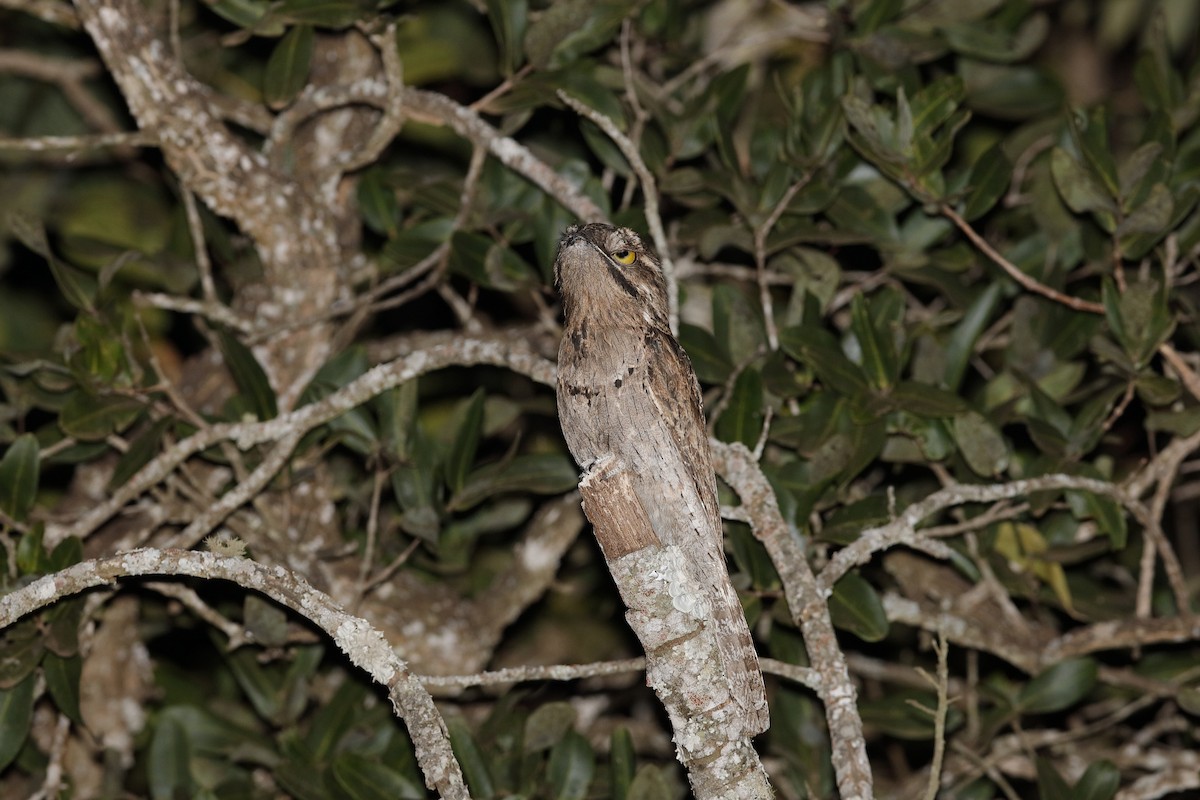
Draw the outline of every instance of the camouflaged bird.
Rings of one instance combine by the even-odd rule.
[[[561,425],[570,451],[585,471],[610,455],[630,471],[634,488],[660,543],[676,545],[685,555],[687,573],[702,590],[704,598],[672,598],[678,611],[703,610],[713,625],[730,692],[741,713],[743,732],[750,737],[768,728],[768,712],[758,659],[739,599],[729,580],[723,548],[722,526],[699,385],[687,355],[670,331],[666,285],[659,263],[636,233],[626,228],[594,223],[567,228],[560,242],[555,271],[565,310],[565,329],[559,352],[557,398]]]

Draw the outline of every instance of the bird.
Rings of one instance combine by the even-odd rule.
[[[585,472],[600,463],[618,463],[631,474],[633,487],[661,544],[678,546],[691,579],[701,588],[702,598],[673,597],[678,610],[709,609],[705,624],[713,625],[730,692],[741,713],[744,732],[751,736],[766,730],[769,720],[763,680],[752,638],[737,594],[730,581],[724,553],[721,517],[699,383],[686,352],[670,330],[667,289],[660,262],[635,231],[601,222],[569,226],[561,237],[555,264],[555,281],[562,299],[565,321],[558,357],[557,402],[560,422],[569,451]]]

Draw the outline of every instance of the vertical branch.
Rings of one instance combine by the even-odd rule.
[[[749,738],[744,733],[729,679],[725,676],[710,609],[702,602],[692,609],[676,598],[704,598],[706,591],[694,581],[684,563],[687,555],[674,545],[664,545],[655,534],[648,515],[635,492],[629,472],[619,460],[608,457],[589,469],[579,486],[585,512],[592,525],[615,582],[628,610],[626,617],[647,652],[647,680],[664,705],[673,726],[678,758],[687,770],[697,800],[737,798],[764,800],[773,796],[766,775]]]
[[[740,497],[755,535],[765,546],[783,582],[786,596],[793,618],[802,631],[813,669],[820,675],[819,698],[824,702],[838,787],[842,799],[874,797],[870,764],[867,757],[862,722],[845,658],[838,644],[824,594],[817,589],[817,583],[798,540],[784,521],[773,491],[747,448],[740,444],[730,445],[711,439],[714,468]]]

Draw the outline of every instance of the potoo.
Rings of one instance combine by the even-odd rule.
[[[703,596],[672,598],[678,611],[702,611],[714,629],[722,662],[747,735],[759,734],[768,727],[768,712],[758,660],[739,599],[729,580],[723,547],[722,527],[699,385],[688,357],[670,331],[666,285],[659,263],[636,233],[628,229],[597,223],[568,227],[561,240],[554,271],[565,309],[565,329],[559,352],[557,394],[558,410],[565,439],[575,459],[585,471],[608,456],[630,473],[634,490],[661,544],[677,546],[684,555],[684,567]]]

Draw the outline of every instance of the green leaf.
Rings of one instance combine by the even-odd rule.
[[[1051,761],[1045,758],[1040,757],[1036,759],[1037,780],[1038,792],[1040,800],[1058,800],[1074,797],[1065,781],[1054,766]]]
[[[835,626],[841,629],[850,631],[865,641],[871,642],[881,641],[887,634],[889,627],[887,617],[877,592],[867,581],[854,572],[845,574],[835,585],[829,601],[830,615]]]
[[[676,795],[660,769],[653,764],[644,764],[637,772],[624,800],[672,800]]]
[[[453,752],[461,767],[471,795],[475,797],[492,797],[495,793],[493,782],[483,752],[475,741],[465,720],[457,714],[446,716],[446,723]]]
[[[454,220],[450,217],[437,217],[405,229],[396,234],[384,247],[380,254],[381,261],[386,273],[401,272],[410,268],[429,257],[434,250],[448,241],[455,228]]]
[[[1001,298],[1003,286],[1000,282],[992,282],[974,299],[964,315],[948,337],[945,346],[945,362],[944,385],[952,391],[957,391],[961,384],[968,363],[974,351],[976,342],[985,329]]]
[[[736,380],[728,402],[716,424],[716,434],[721,440],[732,443],[739,442],[751,448],[755,446],[761,433],[763,421],[763,393],[762,378],[757,369],[747,368],[741,372]]]
[[[1061,711],[1074,705],[1089,694],[1097,680],[1097,664],[1092,658],[1078,658],[1061,662],[1044,671],[1028,683],[1019,694],[1016,705],[1025,713],[1037,714]]]
[[[554,797],[558,800],[582,800],[586,797],[595,769],[595,756],[590,746],[584,737],[572,729],[552,748],[547,769],[547,775]]]
[[[239,340],[227,331],[222,330],[218,332],[218,343],[226,364],[240,392],[247,400],[258,419],[265,420],[274,418],[278,412],[275,394],[264,371],[250,350]]]
[[[862,370],[870,384],[877,389],[886,390],[893,385],[897,377],[899,365],[893,344],[894,337],[888,335],[887,331],[880,330],[883,321],[874,319],[866,299],[860,294],[855,294],[851,304],[851,329],[860,348]]]
[[[446,481],[452,491],[456,493],[462,490],[466,482],[468,474],[474,462],[483,426],[484,406],[486,396],[483,389],[479,388],[471,396],[464,409],[461,422],[445,462]]]
[[[181,797],[191,797],[196,789],[191,773],[191,761],[192,753],[187,731],[173,716],[163,715],[155,726],[151,737],[146,768],[151,797],[155,800],[176,800]]]
[[[21,536],[17,543],[16,561],[19,574],[40,574],[49,571],[48,562],[48,554],[43,546],[44,530],[42,525],[38,524]]]
[[[551,454],[529,454],[517,456],[509,461],[484,465],[471,473],[461,491],[454,497],[452,505],[456,510],[466,510],[494,495],[507,492],[530,492],[536,494],[557,494],[571,490],[578,482],[578,473],[572,461],[564,456]]]
[[[337,744],[361,717],[365,695],[363,684],[353,681],[345,681],[338,688],[331,699],[319,707],[313,716],[304,742],[311,751],[315,762],[325,762],[333,752]]]
[[[1055,147],[1051,154],[1051,170],[1054,182],[1064,201],[1072,210],[1078,213],[1097,211],[1113,214],[1117,210],[1114,201],[1105,191],[1101,183],[1077,160],[1063,148]]]
[[[989,478],[1001,475],[1009,466],[1009,452],[1007,442],[991,421],[978,412],[971,410],[954,415],[952,426],[954,436],[961,453],[972,470],[982,477]]]
[[[399,386],[381,393],[374,402],[377,412],[383,441],[388,451],[398,460],[403,461],[409,458],[415,433],[416,416],[418,401],[419,379],[413,379]]]
[[[42,664],[48,689],[59,711],[78,724],[83,724],[80,708],[80,682],[82,670],[82,656],[76,655],[65,658],[53,653],[47,653]]]
[[[1119,236],[1126,236],[1136,234],[1165,234],[1172,221],[1174,202],[1172,192],[1163,183],[1156,183],[1151,188],[1149,195],[1144,202],[1127,215],[1117,226],[1115,233]]]
[[[386,170],[378,166],[374,166],[362,171],[356,190],[358,206],[361,211],[364,223],[375,232],[392,238],[396,236],[401,215],[400,208],[395,188],[390,181]]]
[[[931,692],[903,689],[889,691],[878,699],[860,701],[860,710],[864,724],[873,730],[878,730],[885,735],[903,740],[928,742],[935,733],[933,716],[930,712],[936,707],[937,697]],[[961,723],[962,715],[952,705],[947,716],[947,730],[952,729]]]
[[[207,6],[224,19],[242,28],[249,29],[254,29],[266,14],[270,4],[262,0],[215,0]]]
[[[781,346],[789,355],[812,368],[820,379],[833,390],[848,397],[855,397],[866,392],[867,383],[861,369],[847,358],[830,333],[807,323],[802,326],[793,326],[782,331],[780,335]]]
[[[79,627],[82,621],[85,608],[84,599],[80,596],[61,600],[45,612],[44,617],[45,633],[44,642],[47,649],[64,658],[76,655],[79,651]],[[51,565],[50,569],[58,569],[59,567]]]
[[[704,383],[723,384],[732,371],[733,365],[713,335],[703,328],[681,322],[678,339],[687,353],[699,380]]]
[[[505,75],[511,75],[520,65],[524,58],[523,45],[528,19],[528,0],[488,0],[487,5],[488,14],[496,39],[500,46],[503,58],[503,70]]]
[[[58,259],[49,245],[42,222],[21,212],[14,212],[8,217],[9,229],[22,244],[46,260],[55,281],[63,295],[72,306],[85,311],[94,312],[94,303],[95,285],[78,270]]]
[[[1109,125],[1106,108],[1102,105],[1098,105],[1092,109],[1090,116],[1079,112],[1067,116],[1072,138],[1078,147],[1091,172],[1103,187],[1110,197],[1115,198],[1120,197],[1120,188],[1117,168],[1109,142],[1108,131]]]
[[[938,418],[949,417],[966,410],[967,404],[961,397],[948,391],[929,385],[912,381],[900,381],[888,397],[896,409],[927,418]]]
[[[1101,760],[1091,764],[1077,782],[1072,795],[1072,800],[1112,800],[1120,786],[1120,771],[1111,761]]]
[[[1050,29],[1049,18],[1043,14],[1033,14],[1025,20],[1015,32],[1002,29],[998,30],[982,26],[976,21],[946,26],[940,30],[948,44],[959,53],[989,61],[1009,63],[1026,60],[1043,42]]]
[[[402,774],[383,764],[376,758],[350,752],[337,754],[331,765],[331,771],[336,782],[350,800],[421,800],[426,797],[424,790]]]
[[[535,753],[547,750],[559,743],[576,722],[577,714],[574,707],[565,702],[554,702],[541,705],[527,718],[524,727],[523,748],[525,753]]]
[[[449,264],[452,270],[487,288],[503,291],[512,291],[532,285],[535,281],[535,270],[509,247],[493,241],[490,237],[466,231],[456,231],[451,238],[451,248]]]
[[[9,447],[0,461],[0,510],[17,521],[24,521],[34,504],[38,490],[40,451],[36,438],[32,433],[21,434]]]
[[[274,721],[279,718],[283,710],[283,698],[277,670],[271,669],[259,663],[255,653],[248,648],[242,648],[230,655],[225,661],[240,687],[258,714],[265,719]]]
[[[157,421],[133,438],[126,452],[122,454],[113,470],[108,485],[110,491],[122,486],[159,453],[163,436],[172,423],[171,418],[164,418]]]
[[[1101,531],[1108,536],[1112,550],[1122,550],[1127,542],[1128,532],[1126,518],[1121,505],[1113,498],[1088,492],[1080,492],[1088,512],[1096,522]]]
[[[762,314],[760,306],[737,288],[726,284],[718,284],[713,291],[713,334],[719,346],[725,350],[726,355],[732,363],[743,364],[765,346],[765,330],[762,323]]]
[[[61,429],[67,434],[81,440],[88,441],[101,440],[113,433],[121,431],[131,423],[142,410],[143,406],[138,400],[129,397],[113,396],[94,397],[83,391],[75,391],[63,407],[58,421]]]
[[[1007,189],[1012,178],[1012,166],[1004,152],[1003,143],[998,141],[980,156],[976,162],[970,176],[969,189],[964,201],[962,216],[968,221],[973,221],[981,217],[991,209]]]
[[[561,0],[551,5],[530,24],[524,38],[524,47],[531,63],[539,69],[565,67],[583,55],[610,41],[635,4],[634,0]]]
[[[314,29],[307,25],[299,25],[289,30],[276,45],[267,63],[263,79],[263,94],[266,104],[277,109],[287,106],[304,87],[308,80],[314,44]]]
[[[22,748],[30,730],[34,703],[34,689],[35,677],[31,674],[18,684],[7,689],[0,689],[0,772],[13,762]]]
[[[1155,280],[1128,284],[1123,293],[1119,293],[1111,280],[1106,279],[1102,286],[1102,298],[1105,309],[1105,315],[1113,334],[1137,369],[1145,367],[1154,356],[1158,348],[1172,333],[1175,323],[1169,307],[1167,293],[1163,285]]]
[[[355,0],[283,0],[273,11],[274,17],[293,24],[310,25],[326,28],[343,29],[352,25],[367,14],[365,5]]]
[[[610,755],[609,759],[613,800],[628,800],[632,784],[635,778],[636,756],[632,737],[627,727],[619,727],[612,732],[610,739]]]
[[[248,593],[243,600],[243,623],[255,642],[265,647],[281,647],[287,642],[287,614],[275,604],[253,593]]]

